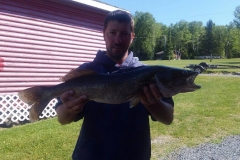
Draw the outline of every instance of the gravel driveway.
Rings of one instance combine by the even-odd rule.
[[[172,153],[166,157],[160,160],[240,160],[240,135],[236,135],[238,136],[230,136],[224,139],[223,140],[222,142],[218,144],[208,143],[202,144],[195,147],[189,148],[183,148],[176,151]]]

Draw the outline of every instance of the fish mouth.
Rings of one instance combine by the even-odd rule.
[[[186,79],[186,83],[190,88],[194,88],[199,89],[202,87],[199,85],[195,84],[195,82],[194,82],[196,78],[199,73],[197,72],[195,72],[187,78]]]
[[[185,85],[184,85],[180,87],[181,89],[181,93],[190,92],[194,91],[201,88],[201,86],[196,84],[194,83],[196,82],[194,82],[196,78],[199,73],[196,72],[190,75],[186,78]]]
[[[195,84],[194,81],[196,77],[199,74],[196,72],[192,72],[186,72],[182,74],[181,75],[183,76],[175,75],[175,76],[172,80],[168,79],[169,80],[163,80],[164,78],[161,80],[162,79],[157,76],[160,76],[156,74],[155,77],[156,82],[159,89],[163,96],[164,97],[171,97],[179,93],[192,92],[196,90],[201,88],[201,86]]]

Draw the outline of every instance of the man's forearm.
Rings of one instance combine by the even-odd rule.
[[[156,103],[149,105],[145,106],[148,110],[154,119],[167,125],[171,124],[173,120],[173,115],[174,109],[172,105],[168,103],[161,100],[157,101],[156,102]]]

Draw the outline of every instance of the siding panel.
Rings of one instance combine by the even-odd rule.
[[[11,0],[0,1],[0,93],[14,93],[31,86],[42,85],[54,85],[60,83],[59,79],[67,73],[70,69],[78,67],[82,63],[90,61],[95,57],[97,50],[105,50],[105,45],[102,36],[103,21],[108,11],[98,9],[87,6],[74,3],[74,5],[69,1],[51,1]]]

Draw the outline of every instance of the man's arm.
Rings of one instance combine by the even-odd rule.
[[[68,124],[74,121],[75,120],[77,115],[81,112],[82,112],[84,106],[88,101],[87,97],[85,95],[78,97],[74,96],[74,92],[72,91],[68,91],[64,93],[60,96],[60,97],[62,104],[57,107],[56,110],[58,116],[58,120],[60,124],[65,125],[63,124]]]
[[[161,100],[162,96],[162,95],[158,88],[156,84],[151,84],[148,86],[146,86],[143,88],[144,92],[141,97],[141,101],[142,103],[147,109],[150,113],[154,119],[167,125],[171,124],[173,120],[174,107],[169,103],[165,102]]]

